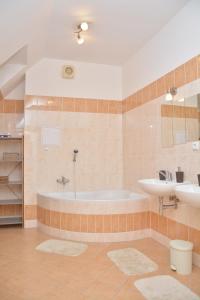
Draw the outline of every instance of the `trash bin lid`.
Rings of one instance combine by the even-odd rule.
[[[170,247],[171,247],[178,250],[185,251],[189,251],[193,249],[193,243],[192,243],[188,241],[180,240],[171,240],[170,243]]]

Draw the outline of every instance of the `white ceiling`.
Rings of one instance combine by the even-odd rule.
[[[131,56],[159,31],[189,0],[7,0],[5,1],[0,1],[0,36],[1,34],[0,46],[3,50],[0,56],[0,64],[11,55],[21,47],[28,44],[28,59],[31,64],[43,56],[61,59],[65,59],[119,65],[123,63]],[[90,25],[89,31],[85,35],[86,43],[79,46],[74,39],[73,31],[76,25],[83,20],[89,21]]]

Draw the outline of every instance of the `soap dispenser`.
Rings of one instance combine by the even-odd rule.
[[[182,169],[179,167],[178,166],[178,171],[176,173],[176,179],[177,183],[183,183],[184,179],[184,172],[180,170]]]
[[[198,179],[198,183],[200,187],[200,174],[197,175]]]

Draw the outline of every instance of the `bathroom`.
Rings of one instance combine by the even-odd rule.
[[[0,95],[0,165],[0,263],[1,269],[0,300],[75,299],[94,300],[105,299],[126,300],[130,299],[141,300],[181,299],[186,300],[200,299],[200,18],[200,0],[134,0],[103,1],[61,0],[20,0],[1,3]]]

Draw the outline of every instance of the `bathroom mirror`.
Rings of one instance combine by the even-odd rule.
[[[199,94],[192,96],[185,99],[185,105],[186,109],[185,113],[186,123],[186,138],[187,142],[190,142],[200,140],[200,94]]]
[[[186,108],[185,103],[185,99],[183,98],[179,98],[181,99],[173,100],[173,113],[172,117],[173,129],[173,143],[174,145],[185,144],[186,142],[186,125],[185,112]]]
[[[196,141],[200,139],[200,94],[197,94],[190,97],[184,98],[176,97],[173,101],[169,101],[163,100],[163,102],[161,105],[162,132],[162,147],[171,147],[174,145],[184,144],[188,142]]]
[[[162,105],[161,103],[161,114],[162,124],[161,122],[162,129],[161,127],[162,134],[161,139],[162,137],[162,147],[172,147],[173,145],[173,106],[171,102],[164,102],[164,100]]]

